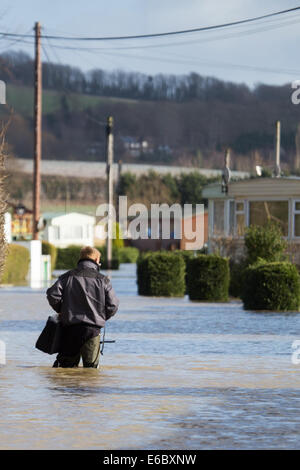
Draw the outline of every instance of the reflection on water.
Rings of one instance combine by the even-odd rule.
[[[291,363],[291,343],[300,337],[300,317],[297,313],[287,314],[244,312],[240,303],[216,304],[190,302],[186,299],[154,299],[137,296],[134,266],[122,265],[120,272],[112,272],[113,282],[121,301],[120,313],[108,323],[107,338],[115,339],[116,343],[106,345],[100,371],[92,369],[51,369],[53,358],[34,349],[35,341],[49,314],[44,288],[34,290],[24,287],[0,288],[0,339],[7,343],[7,364],[0,367],[0,449],[30,448],[72,449],[200,448],[298,448],[300,367]]]

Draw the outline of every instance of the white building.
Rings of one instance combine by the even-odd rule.
[[[74,212],[69,214],[61,213],[45,213],[43,216],[45,227],[43,231],[43,240],[47,241],[60,248],[64,248],[70,245],[78,245],[82,246],[87,245],[94,246],[94,228],[96,221],[96,217]]]

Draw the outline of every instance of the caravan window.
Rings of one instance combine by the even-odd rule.
[[[281,228],[283,236],[288,236],[288,201],[249,201],[249,225],[256,225],[263,226],[270,222],[274,222],[278,224]]]
[[[244,235],[246,222],[245,211],[245,202],[243,201],[236,201],[235,204],[235,222],[236,234],[238,237],[242,237]]]
[[[214,201],[213,220],[213,234],[216,236],[223,236],[224,234],[224,201]]]
[[[294,226],[293,235],[295,237],[300,237],[300,201],[295,200],[293,206],[293,228]]]

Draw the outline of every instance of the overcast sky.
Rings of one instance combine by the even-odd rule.
[[[251,85],[261,82],[273,84],[284,84],[300,78],[299,50],[300,22],[300,11],[250,24],[216,31],[200,32],[181,36],[111,42],[57,42],[44,39],[43,59],[78,66],[84,70],[99,68],[108,70],[119,69],[142,72],[151,75],[159,73],[186,74],[192,71],[236,82],[244,82]],[[208,26],[262,15],[294,7],[300,6],[300,0],[196,0],[50,0],[2,0],[0,10],[0,32],[31,33],[35,21],[41,21],[44,34],[79,36],[108,36],[133,35],[164,32]],[[14,43],[2,37],[0,41],[0,53],[8,49],[23,50],[33,55],[33,44]],[[74,48],[66,50],[54,46],[66,46]],[[80,48],[96,48],[93,50],[80,50]]]

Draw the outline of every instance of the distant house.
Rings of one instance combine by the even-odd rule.
[[[124,147],[132,157],[137,157],[143,152],[145,152],[149,150],[149,145],[148,141],[145,140],[141,141],[134,137],[128,136],[120,137]]]
[[[247,226],[254,225],[264,226],[269,221],[277,222],[281,228],[283,236],[289,242],[295,256],[295,261],[300,262],[300,177],[292,177],[266,178],[260,177],[251,179],[235,181],[228,184],[228,191],[223,193],[221,184],[217,183],[206,186],[203,190],[203,197],[208,199],[209,220],[208,225],[209,250],[213,251],[215,247],[219,245],[221,240],[231,239],[237,254],[241,254],[243,247],[243,237]]]
[[[11,203],[8,205],[12,208],[11,229],[11,236],[13,241],[27,240],[31,240],[32,236],[32,211],[26,207],[21,203],[16,205]]]
[[[72,213],[44,213],[43,218],[45,226],[43,232],[42,238],[56,246],[62,248],[72,245],[94,245],[94,229],[96,218],[89,215],[74,212]]]

